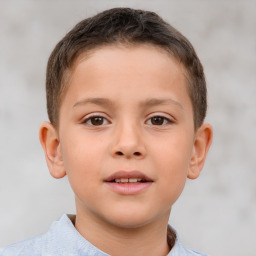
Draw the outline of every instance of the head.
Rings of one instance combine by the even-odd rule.
[[[85,19],[79,23],[57,44],[50,57],[48,62],[46,79],[47,107],[49,119],[52,124],[58,127],[59,115],[59,110],[64,96],[69,85],[69,79],[73,65],[77,59],[82,54],[89,53],[95,49],[109,45],[121,45],[128,46],[144,44],[149,44],[164,50],[167,54],[171,55],[179,62],[183,65],[187,81],[187,90],[193,106],[194,124],[195,129],[201,126],[205,118],[207,107],[207,94],[206,83],[202,65],[191,43],[179,32],[156,14],[151,12],[126,8],[115,8],[98,14],[93,17]]]
[[[210,125],[203,123],[206,110],[206,88],[202,66],[191,44],[177,31],[152,12],[128,9],[111,9],[81,22],[59,42],[50,57],[47,70],[47,100],[50,123],[44,123],[40,130],[40,139],[44,149],[48,167],[53,177],[60,178],[67,175],[76,196],[77,224],[88,221],[87,228],[92,230],[95,223],[108,227],[135,228],[158,222],[167,223],[171,207],[181,193],[187,178],[195,179],[199,176],[211,141],[212,133]]]

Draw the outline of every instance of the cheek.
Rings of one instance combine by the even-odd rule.
[[[67,141],[63,141],[63,152],[62,150],[64,164],[69,180],[74,191],[80,188],[83,190],[89,188],[93,189],[96,183],[99,182],[101,166],[102,161],[100,155],[101,157],[101,148],[100,143],[90,143],[90,139],[83,140],[81,136],[73,136],[71,140]]]
[[[170,195],[174,195],[174,201],[179,196],[183,189],[187,178],[187,174],[189,170],[192,149],[193,147],[191,139],[184,135],[185,136],[176,136],[167,139],[154,148],[154,152],[151,154],[155,156],[154,161],[154,165],[158,173],[159,181],[162,188],[170,192],[166,194],[167,198]]]
[[[155,152],[152,152],[152,156],[155,156],[156,161],[165,169],[166,168],[172,172],[177,172],[177,175],[188,169],[190,163],[193,147],[192,139],[184,134],[176,134],[176,136],[170,136],[161,141],[162,142],[154,145],[158,145],[153,148]]]
[[[81,131],[78,129],[66,139],[65,137],[62,141],[62,152],[63,156],[64,164],[68,171],[72,171],[76,170],[77,171],[87,169],[93,165],[98,163],[100,159],[101,153],[103,147],[103,143],[99,140],[95,139],[95,136],[90,136],[90,134],[86,136],[85,135],[83,130]]]
[[[158,186],[161,196],[157,198],[158,199],[160,204],[165,205],[173,205],[177,199],[178,199],[184,188],[187,178],[188,169],[188,165],[187,161],[180,157],[179,154],[173,153],[172,156],[168,155],[168,160],[164,159],[163,160],[159,165],[158,172]]]

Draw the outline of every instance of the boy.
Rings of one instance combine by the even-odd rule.
[[[206,112],[206,85],[202,66],[193,48],[186,38],[154,13],[126,8],[114,8],[80,22],[57,44],[48,61],[46,85],[47,101],[47,108],[50,121],[42,124],[40,130],[40,139],[51,175],[55,178],[61,178],[67,175],[75,195],[76,207],[76,215],[65,215],[58,221],[54,223],[46,234],[9,246],[2,251],[2,255],[144,255],[204,255],[186,248],[180,244],[173,229],[167,225],[172,206],[181,193],[187,178],[194,179],[198,177],[203,166],[212,138],[212,129],[209,124],[203,123]]]

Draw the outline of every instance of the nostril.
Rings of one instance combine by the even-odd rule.
[[[120,156],[124,155],[124,153],[120,151],[117,151],[116,154]],[[137,156],[141,156],[141,153],[139,152],[134,152],[133,155]]]

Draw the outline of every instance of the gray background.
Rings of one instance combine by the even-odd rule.
[[[72,192],[66,179],[55,180],[49,175],[38,137],[38,130],[41,122],[47,120],[44,87],[46,62],[51,51],[57,42],[80,20],[107,8],[121,6],[127,6],[152,10],[157,12],[188,37],[196,49],[205,68],[209,91],[209,110],[207,120],[214,126],[214,140],[203,172],[198,180],[188,182],[183,194],[173,208],[171,219],[172,225],[176,228],[183,243],[197,250],[220,256],[256,256],[256,99],[256,1],[214,1],[210,0],[164,1],[122,1],[49,1],[7,1],[0,0],[0,207],[0,247],[47,231],[51,223],[65,212],[71,213],[75,211]]]

